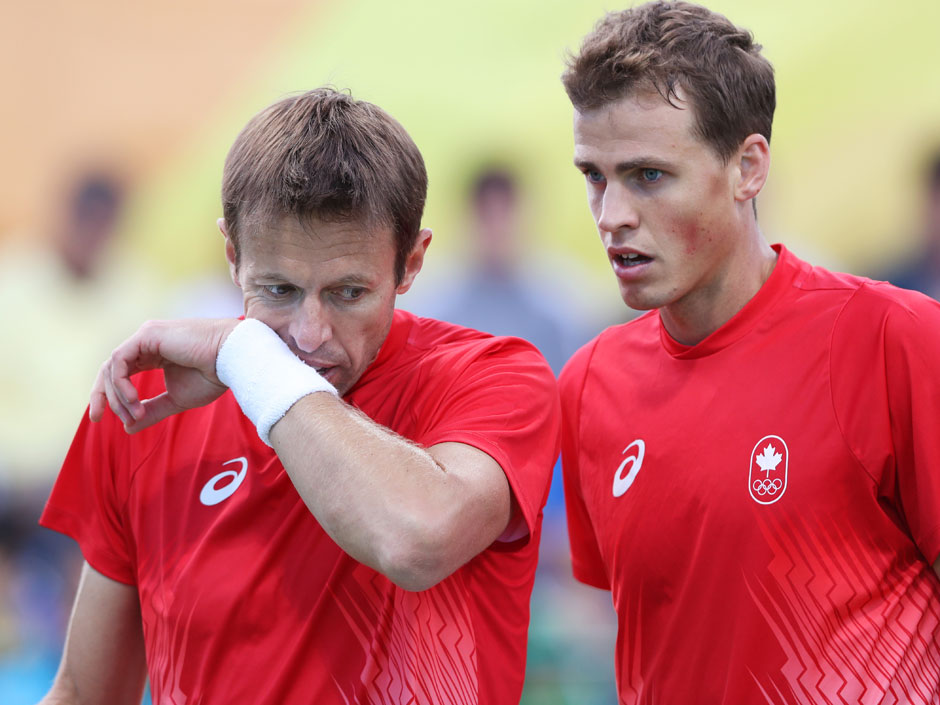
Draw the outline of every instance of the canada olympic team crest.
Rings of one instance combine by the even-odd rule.
[[[783,495],[787,488],[789,455],[786,443],[777,435],[768,435],[761,439],[754,447],[751,454],[748,484],[750,495],[758,504],[767,505],[777,502]]]

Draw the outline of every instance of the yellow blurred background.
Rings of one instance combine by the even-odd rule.
[[[428,0],[315,2],[296,0],[179,0],[144,6],[109,0],[5,4],[0,31],[4,123],[0,180],[0,239],[44,237],[64,183],[82,163],[107,163],[129,177],[133,190],[124,230],[132,245],[172,277],[183,278],[223,262],[215,225],[222,160],[235,134],[254,112],[287,93],[329,83],[384,106],[407,127],[426,156],[432,184],[425,223],[435,229],[437,252],[451,249],[460,218],[465,181],[474,165],[495,157],[517,165],[535,206],[531,218],[541,244],[559,248],[601,272],[607,267],[596,246],[578,175],[571,166],[570,108],[559,82],[565,50],[574,48],[609,3],[590,0],[480,0],[464,3]],[[772,176],[760,205],[762,225],[770,240],[784,240],[800,253],[859,272],[877,268],[911,250],[919,212],[919,169],[925,152],[940,143],[940,41],[940,1],[917,0],[899,5],[851,0],[770,2],[763,0],[715,0],[708,5],[753,31],[776,68],[779,105],[774,127]]]

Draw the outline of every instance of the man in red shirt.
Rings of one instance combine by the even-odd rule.
[[[584,173],[591,212],[626,305],[649,313],[605,331],[571,358],[561,376],[564,475],[574,573],[582,581],[611,592],[619,624],[615,666],[621,703],[937,703],[940,698],[940,395],[940,303],[890,285],[812,267],[779,245],[769,246],[758,228],[755,200],[768,175],[770,134],[775,101],[773,71],[749,33],[703,7],[681,2],[656,2],[604,16],[570,61],[562,80],[574,107],[575,165]]]
[[[498,338],[394,309],[420,270],[432,233],[419,227],[428,183],[422,157],[402,126],[375,106],[325,88],[280,101],[255,116],[237,138],[224,167],[222,232],[233,279],[243,291],[246,320],[198,320],[148,323],[116,350],[98,373],[90,404],[40,522],[77,538],[86,560],[59,672],[45,703],[138,703],[147,674],[155,703],[417,703],[518,703],[523,683],[529,599],[536,565],[541,514],[558,445],[560,414],[553,375],[536,348],[519,339]]]

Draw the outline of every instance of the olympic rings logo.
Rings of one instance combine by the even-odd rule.
[[[755,480],[752,486],[755,492],[761,496],[766,495],[774,496],[782,487],[784,483],[778,478],[773,480],[766,479],[762,480]]]

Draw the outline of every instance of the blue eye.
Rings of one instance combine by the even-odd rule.
[[[662,177],[663,173],[661,170],[652,168],[646,168],[641,170],[641,177],[644,182],[650,183],[654,183]]]
[[[604,178],[602,174],[596,170],[589,170],[585,171],[586,178],[592,183],[599,183],[603,182]]]

